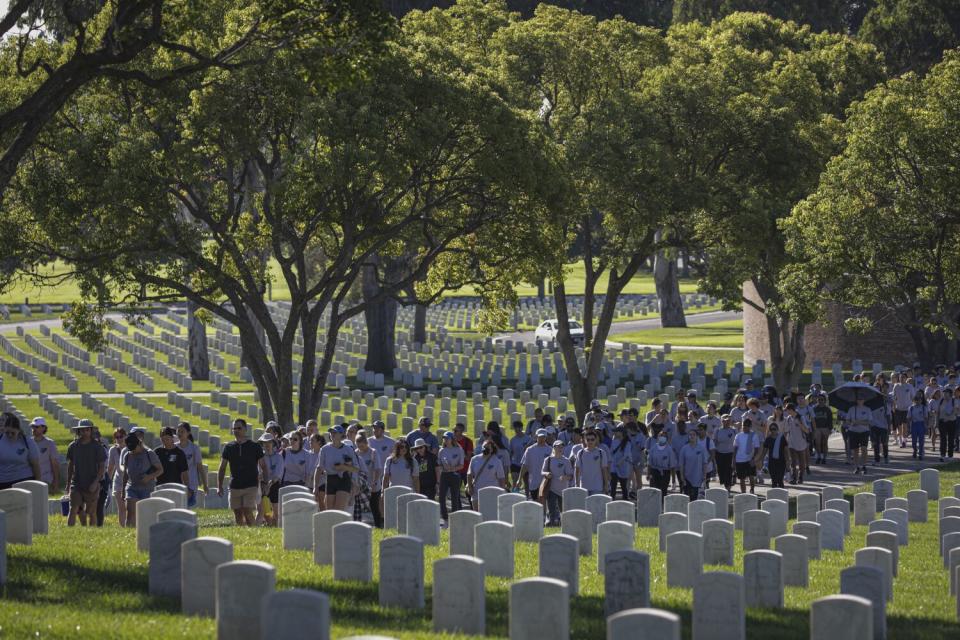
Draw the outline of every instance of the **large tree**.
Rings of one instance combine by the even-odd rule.
[[[546,172],[538,163],[538,147],[530,142],[528,127],[476,77],[452,77],[409,65],[409,54],[396,45],[373,61],[355,60],[358,78],[346,85],[331,82],[331,68],[308,51],[291,50],[272,57],[265,65],[228,72],[216,68],[177,87],[157,91],[123,82],[105,82],[66,109],[60,125],[29,158],[19,174],[11,198],[12,222],[27,231],[23,249],[77,264],[82,281],[111,283],[96,290],[137,301],[184,298],[238,327],[246,365],[259,391],[264,415],[292,424],[295,390],[300,421],[316,416],[333,359],[339,327],[370,305],[431,276],[431,267],[440,259],[466,251],[479,232],[524,203],[526,194],[536,192],[535,177]],[[403,255],[414,247],[404,278],[380,284],[379,292],[367,297],[353,295],[355,287],[374,260]],[[263,297],[272,259],[290,292],[290,308],[274,314]],[[297,337],[302,338],[303,352],[295,367]]]
[[[875,82],[881,71],[876,51],[845,36],[821,33],[760,14],[737,13],[707,26],[695,22],[672,27],[667,38],[672,54],[670,64],[655,72],[648,95],[668,131],[666,143],[685,182],[682,194],[675,198],[680,216],[674,235],[702,248],[708,258],[701,289],[723,300],[729,308],[751,305],[766,317],[773,377],[779,386],[794,386],[804,364],[803,326],[785,311],[777,286],[780,272],[787,262],[777,221],[815,187],[819,173],[836,148],[836,135],[845,107]],[[756,297],[744,297],[744,283],[757,291]]]
[[[883,52],[892,74],[899,74],[911,70],[923,72],[941,59],[944,51],[960,46],[960,0],[879,0],[867,14],[860,28],[859,35],[863,40],[874,45]]]
[[[816,192],[798,205],[783,225],[789,241],[788,247],[797,259],[782,287],[797,313],[819,317],[825,300],[841,303],[849,310],[848,328],[866,332],[873,328],[863,309],[884,310],[883,322],[900,323],[911,335],[920,361],[928,369],[938,362],[956,362],[960,324],[960,148],[960,54],[950,51],[942,63],[933,67],[924,79],[912,74],[877,87],[854,107],[845,128],[845,147],[823,174]]]

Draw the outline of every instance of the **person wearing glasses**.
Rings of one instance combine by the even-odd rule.
[[[383,491],[392,486],[405,486],[419,493],[419,472],[414,473],[414,461],[406,439],[401,439],[396,441],[393,452],[385,461],[383,472]]]
[[[163,467],[155,452],[146,447],[137,434],[131,432],[125,439],[126,450],[121,454],[120,465],[125,495],[126,517],[124,523],[126,527],[136,527],[136,505],[139,500],[150,498],[156,483],[156,479],[163,473]]]
[[[15,484],[22,481],[40,478],[39,457],[39,452],[35,442],[25,436],[21,429],[19,419],[13,413],[5,412],[0,415],[0,464],[0,490],[11,488]]]
[[[94,424],[88,419],[81,419],[73,428],[78,438],[68,446],[66,456],[68,461],[67,484],[69,489],[70,511],[67,526],[75,526],[78,514],[81,526],[94,525],[101,488],[100,484],[105,472],[106,453],[102,445],[93,439]]]
[[[247,431],[248,427],[246,421],[238,418],[234,421],[232,429],[235,441],[224,445],[221,455],[221,462],[218,472],[218,495],[223,496],[223,482],[228,464],[231,472],[230,488],[230,506],[234,513],[236,524],[242,526],[255,526],[254,510],[260,499],[259,490],[259,477],[267,474],[263,450],[259,444],[248,439]]]
[[[117,428],[113,434],[114,443],[109,449],[107,457],[107,476],[112,480],[112,493],[117,505],[118,517],[120,527],[124,527],[126,520],[125,493],[123,483],[123,476],[120,462],[122,454],[125,449],[125,441],[127,434],[125,430],[121,428]]]
[[[34,441],[38,449],[39,455],[40,480],[46,483],[52,492],[60,486],[60,471],[58,450],[55,442],[50,438],[46,436],[47,430],[47,425],[44,417],[36,417],[30,424]]]

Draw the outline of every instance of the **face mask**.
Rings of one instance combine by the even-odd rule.
[[[658,443],[661,445],[665,445],[667,442],[667,438],[663,436],[660,436],[658,439]]]

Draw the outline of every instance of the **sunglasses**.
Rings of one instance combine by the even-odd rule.
[[[235,431],[244,431],[244,428],[242,427],[233,427],[232,430]]]

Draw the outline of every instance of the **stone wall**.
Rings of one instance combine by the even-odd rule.
[[[911,365],[916,359],[916,353],[910,335],[901,326],[888,320],[882,320],[879,312],[869,312],[865,315],[875,321],[874,330],[866,335],[853,335],[846,332],[843,321],[846,316],[841,305],[831,304],[828,308],[824,321],[807,327],[805,332],[806,368],[819,359],[827,369],[833,362],[840,362],[848,369],[853,359],[861,359],[867,369],[873,362],[880,362],[888,369],[897,364]],[[744,304],[744,361],[749,363],[761,359],[770,362],[765,315],[747,304]],[[755,290],[749,283],[744,283],[743,295],[746,299],[759,300]]]

